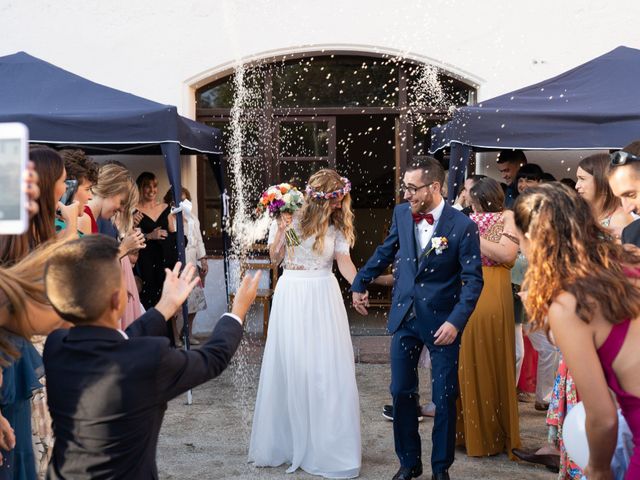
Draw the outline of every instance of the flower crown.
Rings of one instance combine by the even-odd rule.
[[[326,193],[321,191],[316,191],[311,185],[307,185],[305,190],[307,195],[313,198],[329,200],[329,199],[336,198],[341,195],[345,195],[350,192],[351,188],[351,182],[345,177],[341,177],[341,181],[345,184],[343,188],[330,192]]]

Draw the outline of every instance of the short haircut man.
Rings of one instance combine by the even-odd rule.
[[[522,150],[516,149],[506,149],[508,150],[503,150],[498,153],[497,162],[498,164],[511,163],[516,163],[520,166],[527,164],[527,160],[526,156]]]
[[[234,302],[234,314],[223,315],[210,337],[200,349],[188,351],[172,349],[166,336],[166,321],[174,315],[195,284],[192,278],[195,266],[187,266],[179,277],[176,269],[169,272],[158,304],[129,326],[125,332],[119,331],[120,319],[128,298],[118,259],[118,243],[105,235],[90,235],[64,244],[51,256],[45,269],[45,288],[50,301],[61,316],[74,324],[74,328],[56,330],[47,337],[43,357],[48,383],[48,402],[55,438],[52,456],[47,473],[47,479],[128,479],[157,478],[156,447],[167,402],[178,395],[220,374],[229,363],[241,340],[242,320],[254,297],[259,277],[242,283],[252,290],[239,291]]]
[[[615,153],[611,154],[612,160],[607,173],[610,187],[616,197],[620,198],[623,207],[625,211],[636,215],[640,214],[640,140],[636,140],[623,148],[621,152],[628,154],[624,159],[624,163],[620,163],[622,158]],[[622,234],[622,242],[635,245],[640,248],[640,220],[636,220],[623,229]]]
[[[504,181],[505,201],[505,208],[511,208],[518,195],[516,177],[520,168],[527,164],[527,158],[522,150],[511,149],[509,150],[503,150],[499,152],[497,160],[498,168]]]
[[[89,235],[81,242],[69,242],[60,246],[49,260],[45,270],[45,286],[47,295],[53,306],[62,318],[76,325],[82,325],[97,320],[109,306],[111,300],[110,295],[122,288],[122,274],[119,259],[119,247],[116,240],[102,235]]]
[[[427,184],[438,182],[441,192],[443,188],[445,180],[445,170],[441,163],[433,157],[425,157],[414,162],[407,166],[407,171],[411,171],[422,170],[422,180]]]

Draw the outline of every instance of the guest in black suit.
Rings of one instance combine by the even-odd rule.
[[[157,305],[149,310],[124,332],[118,329],[120,318],[127,301],[126,289],[120,267],[117,241],[102,235],[91,235],[65,244],[56,251],[47,264],[45,282],[48,298],[61,316],[76,325],[69,330],[58,330],[49,335],[44,349],[44,361],[49,391],[49,407],[53,421],[55,444],[47,475],[48,479],[158,479],[155,457],[159,432],[168,400],[220,374],[228,365],[241,340],[243,318],[255,297],[259,276],[244,279],[237,293],[232,312],[221,318],[208,341],[198,350],[187,351],[172,349],[166,336],[166,323],[184,301],[198,280],[193,280],[195,267],[189,264],[179,276],[180,263],[171,271],[167,269],[162,295]]]

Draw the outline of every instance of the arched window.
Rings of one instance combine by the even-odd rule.
[[[432,66],[393,57],[321,53],[302,55],[246,66],[244,72],[243,136],[242,161],[244,171],[252,172],[249,193],[257,197],[266,186],[277,182],[293,180],[304,186],[310,174],[322,167],[333,167],[352,180],[352,195],[360,244],[378,245],[390,220],[391,209],[400,199],[398,190],[400,171],[414,159],[428,154],[430,127],[447,120],[449,109],[474,101],[474,88]],[[235,94],[234,76],[230,74],[198,89],[196,97],[197,120],[222,129],[226,145],[230,140],[230,120]],[[209,170],[202,164],[198,173],[201,220],[209,249],[216,249],[216,238],[220,233],[220,207],[219,193]],[[363,256],[370,248],[361,247]]]

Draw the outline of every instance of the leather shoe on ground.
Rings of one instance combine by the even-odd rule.
[[[534,452],[528,452],[524,450],[516,449],[512,449],[512,453],[518,458],[525,461],[536,464],[543,465],[549,469],[558,472],[560,464],[560,455],[544,454],[537,454]]]
[[[443,472],[433,473],[432,476],[432,480],[450,480],[450,478],[447,470]]]
[[[411,480],[412,478],[416,478],[422,475],[423,471],[422,463],[420,463],[412,468],[406,467],[400,467],[397,473],[393,476],[392,480]]]
[[[391,405],[384,405],[382,415],[386,420],[393,421],[394,416],[393,415],[393,406]],[[419,410],[418,411],[417,418],[418,416],[418,422],[422,422],[424,418],[423,417]]]
[[[549,403],[545,402],[535,402],[534,408],[538,411],[547,411],[549,407]]]

